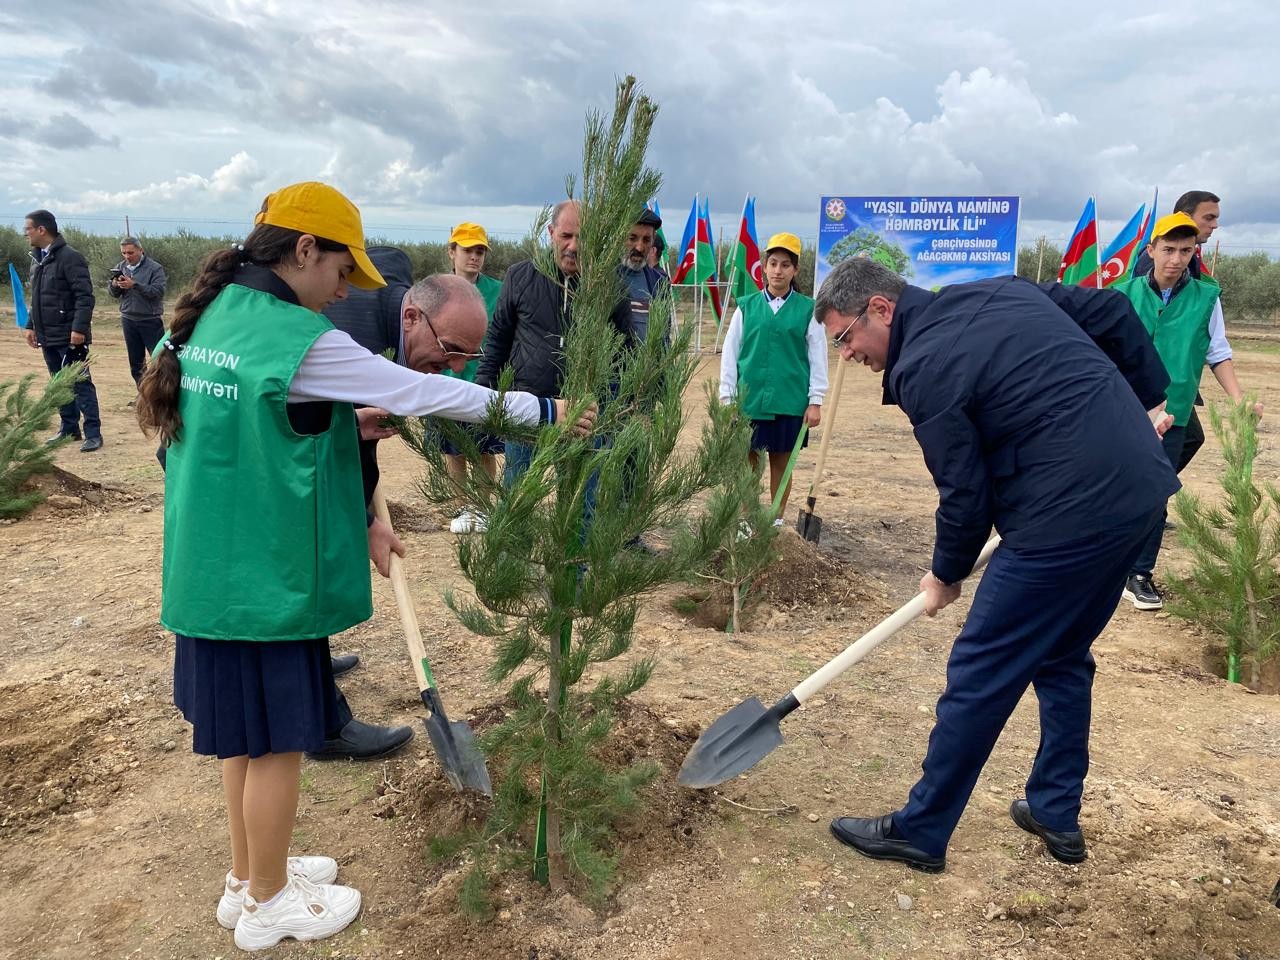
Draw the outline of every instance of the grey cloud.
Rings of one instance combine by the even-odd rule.
[[[0,139],[26,141],[59,150],[78,149],[100,146],[118,148],[120,144],[119,136],[104,137],[77,118],[65,112],[54,115],[46,120],[26,123],[12,116],[0,116]]]

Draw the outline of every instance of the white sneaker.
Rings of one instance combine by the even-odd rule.
[[[313,883],[331,883],[336,877],[339,868],[335,859],[324,856],[300,856],[287,858],[287,870],[289,874],[299,876]],[[245,895],[248,889],[248,883],[242,883],[229,872],[226,877],[225,887],[217,909],[217,919],[219,924],[226,929],[233,929],[240,917]]]
[[[463,509],[450,523],[450,529],[451,533],[464,535],[474,533],[483,533],[487,528],[487,517],[481,513]]]
[[[772,526],[776,528],[781,528],[785,526],[785,521],[781,518],[777,518],[772,521]]]
[[[269,908],[257,903],[249,893],[245,893],[242,913],[235,927],[235,944],[245,951],[268,949],[288,937],[302,942],[324,939],[344,929],[357,917],[361,908],[361,894],[353,888],[330,884],[315,884],[297,875],[290,875],[286,886]]]

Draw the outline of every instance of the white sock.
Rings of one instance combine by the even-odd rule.
[[[289,886],[287,884],[269,900],[265,902],[260,902],[259,906],[264,909],[272,907],[281,897]]]

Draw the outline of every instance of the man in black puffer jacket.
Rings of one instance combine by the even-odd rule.
[[[47,368],[52,375],[74,362],[87,360],[91,336],[91,322],[95,299],[87,263],[83,255],[68,245],[58,231],[56,218],[48,210],[35,210],[25,218],[24,232],[32,250],[32,267],[30,277],[30,317],[26,340],[31,347],[42,349]],[[61,422],[59,431],[50,441],[66,437],[81,439],[81,416],[83,420],[82,452],[98,451],[103,445],[96,389],[86,368],[84,375],[74,386],[74,400],[60,408]]]
[[[579,269],[577,252],[581,210],[577,201],[567,200],[555,205],[548,229],[557,267],[555,278],[542,274],[532,260],[519,261],[507,269],[485,343],[484,354],[477,372],[476,383],[495,390],[501,370],[510,362],[515,376],[512,389],[542,396],[559,396],[564,374],[563,345],[571,317],[572,300],[577,286]],[[505,481],[510,484],[527,469],[533,454],[531,445],[508,441],[505,445]],[[621,298],[610,319],[620,333],[629,339],[631,321],[629,301]]]

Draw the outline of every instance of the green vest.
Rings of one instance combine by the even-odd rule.
[[[810,372],[808,358],[807,333],[813,317],[813,300],[793,290],[776,315],[762,293],[753,293],[737,302],[742,314],[742,341],[738,359],[738,393],[742,400],[742,409],[750,420],[771,420],[780,415],[801,417],[809,403]]]
[[[179,349],[182,376],[178,407],[183,427],[167,454],[161,623],[172,632],[201,638],[266,641],[328,637],[369,618],[372,614],[367,538],[354,413],[350,404],[333,402],[330,427],[319,435],[303,436],[292,431],[286,408],[289,386],[306,352],[320,335],[334,327],[324,316],[248,287],[232,283],[204,310],[189,341]]]
[[[1159,293],[1152,289],[1148,275],[1126,280],[1118,286],[1131,301],[1144,326],[1151,337],[1171,380],[1166,396],[1166,411],[1174,416],[1176,426],[1183,426],[1188,422],[1198,389],[1210,341],[1208,325],[1219,291],[1218,283],[1209,278],[1190,278],[1166,306]]]
[[[479,274],[477,280],[476,286],[485,302],[488,322],[492,322],[494,312],[502,284],[498,280],[483,274]],[[444,375],[466,380],[473,383],[481,360],[477,358],[467,362],[463,369],[460,373],[454,373],[451,369],[447,368],[443,371]]]

